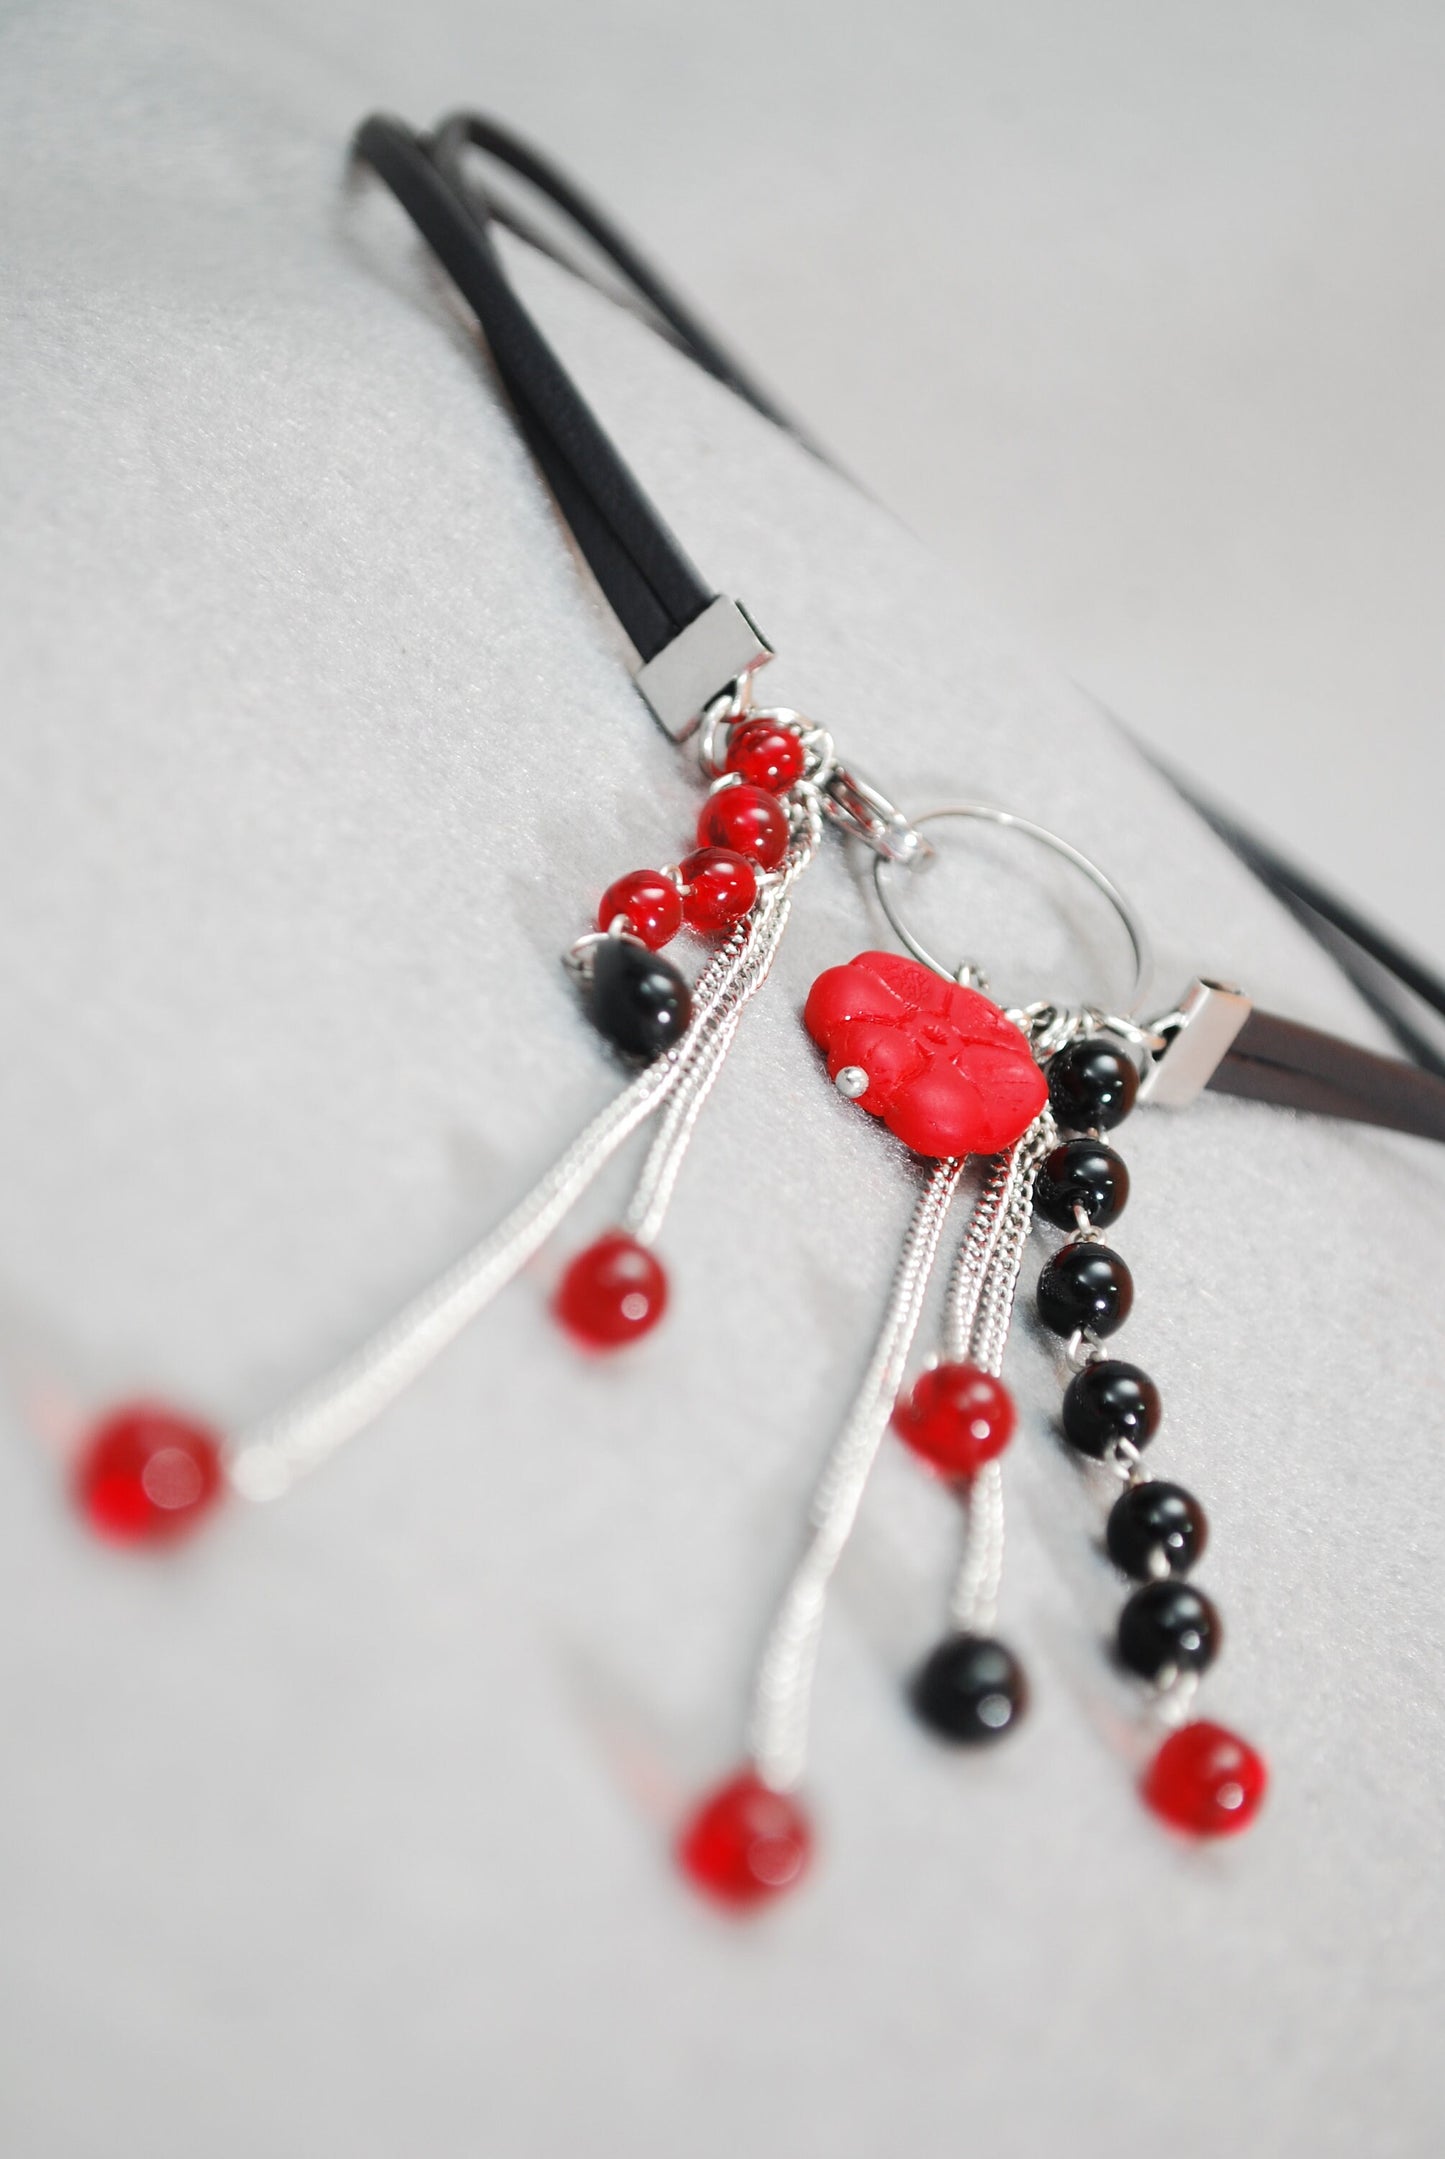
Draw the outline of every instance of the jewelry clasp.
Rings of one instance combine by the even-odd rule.
[[[886,863],[912,868],[933,855],[934,849],[914,823],[876,787],[845,766],[835,765],[820,785],[821,805],[825,816],[849,836],[863,840],[876,854],[875,874]]]

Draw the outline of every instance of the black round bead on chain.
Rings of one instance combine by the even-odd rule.
[[[910,1695],[919,1718],[936,1736],[955,1743],[974,1745],[994,1741],[1012,1729],[1027,1709],[1028,1691],[1024,1670],[1008,1648],[995,1638],[960,1632],[945,1639],[931,1652],[914,1678]]]
[[[1134,1591],[1123,1606],[1118,1627],[1118,1648],[1122,1663],[1141,1676],[1154,1682],[1176,1672],[1202,1672],[1213,1660],[1220,1645],[1222,1630],[1218,1614],[1210,1600],[1189,1582],[1172,1578],[1148,1583]]]
[[[1090,1138],[1073,1138],[1053,1150],[1043,1163],[1035,1187],[1035,1211],[1045,1220],[1059,1229],[1074,1230],[1079,1211],[1097,1228],[1108,1228],[1116,1221],[1128,1202],[1130,1183],[1127,1167],[1121,1157],[1106,1143]]]
[[[651,1062],[681,1039],[692,1017],[692,993],[684,976],[674,964],[629,935],[603,935],[596,940],[586,984],[587,1007],[593,1024],[625,1057]]]
[[[1116,1501],[1106,1523],[1106,1545],[1110,1558],[1122,1572],[1139,1582],[1186,1573],[1203,1553],[1208,1535],[1206,1516],[1198,1501],[1183,1487],[1161,1480],[1148,1480],[1130,1485]]]
[[[1099,1461],[1112,1456],[1123,1443],[1140,1452],[1155,1437],[1163,1412],[1157,1386],[1140,1368],[1121,1360],[1101,1359],[1087,1363],[1073,1378],[1064,1395],[1061,1420],[1065,1437],[1076,1450]]]
[[[1209,1531],[1199,1502],[1180,1486],[1139,1476],[1139,1455],[1158,1430],[1162,1411],[1158,1388],[1138,1366],[1097,1354],[1097,1345],[1124,1324],[1133,1307],[1134,1285],[1128,1266],[1097,1234],[1119,1218],[1130,1194],[1125,1162],[1100,1136],[1126,1118],[1137,1097],[1139,1075],[1124,1049],[1097,1035],[1072,1042],[1048,1064],[1050,1103],[1061,1125],[1074,1133],[1048,1156],[1038,1180],[1034,1205],[1043,1219],[1075,1233],[1040,1273],[1037,1295],[1040,1321],[1088,1357],[1066,1388],[1062,1408],[1063,1436],[1079,1454],[1116,1463],[1130,1480],[1109,1514],[1104,1541],[1114,1564],[1139,1584],[1122,1608],[1117,1633],[1118,1658],[1130,1670],[1155,1683],[1207,1668],[1219,1650],[1223,1630],[1215,1606],[1183,1576],[1203,1552]]]
[[[1082,1241],[1069,1243],[1060,1248],[1041,1275],[1037,1293],[1040,1319],[1054,1332],[1066,1338],[1082,1331],[1106,1338],[1127,1320],[1133,1304],[1134,1289],[1131,1271],[1117,1253],[1100,1243]]]
[[[1139,1084],[1137,1068],[1126,1052],[1102,1036],[1086,1036],[1058,1051],[1048,1065],[1050,1103],[1060,1124],[1073,1131],[1094,1132],[1115,1128],[1129,1113],[1135,1104]]]

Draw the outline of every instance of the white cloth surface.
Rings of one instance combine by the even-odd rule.
[[[1061,1375],[1027,1320],[1008,1367],[1022,1406],[1002,1625],[1035,1676],[1029,1724],[985,1762],[940,1754],[901,1707],[900,1680],[939,1629],[956,1523],[943,1495],[896,1453],[883,1459],[824,1645],[809,1788],[823,1842],[812,1885],[755,1928],[722,1925],[678,1888],[665,1853],[677,1806],[736,1759],[747,1666],[888,1279],[914,1182],[896,1147],[828,1089],[797,1019],[808,981],[876,935],[837,847],[808,875],[781,958],[702,1125],[663,1243],[677,1298],[669,1326],[628,1361],[594,1371],[562,1345],[544,1309],[550,1254],[379,1427],[275,1510],[241,1508],[161,1565],[104,1553],[78,1533],[61,1499],[61,1457],[84,1410],[145,1387],[236,1423],[305,1381],[502,1211],[615,1086],[556,960],[612,875],[681,851],[697,783],[647,719],[474,346],[387,201],[344,184],[334,98],[285,44],[71,0],[11,19],[0,80],[7,459],[0,957],[11,1043],[0,1069],[0,1315],[10,1396],[0,1449],[5,1775],[5,2147],[26,2159],[608,2155],[862,2159],[877,2152],[1415,2154],[1440,2148],[1442,1628],[1436,1269],[1445,1172],[1424,1144],[1219,1100],[1124,1129],[1136,1194],[1117,1235],[1140,1285],[1125,1348],[1158,1377],[1168,1413],[1151,1461],[1204,1499],[1228,1644],[1203,1700],[1268,1752],[1276,1784],[1253,1835],[1225,1849],[1181,1849],[1138,1806],[1123,1693],[1098,1650],[1119,1586],[1088,1549],[1092,1515],[1048,1434]],[[605,302],[545,264],[524,264],[528,289],[699,564],[754,608],[783,654],[769,687],[831,725],[858,765],[911,805],[968,794],[1022,809],[1103,859],[1149,916],[1165,999],[1196,969],[1244,980],[1264,1004],[1374,1040],[1344,984],[1081,694],[994,626],[894,521]],[[980,902],[976,942],[1013,994],[1063,943],[1013,877]],[[611,1183],[558,1252],[619,1204]]]

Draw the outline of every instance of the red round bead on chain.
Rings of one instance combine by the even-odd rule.
[[[759,718],[741,724],[732,735],[725,759],[725,770],[736,774],[744,781],[774,794],[784,794],[804,773],[806,758],[802,742],[794,731],[767,719]]]
[[[159,1544],[171,1541],[192,1531],[221,1497],[223,1487],[220,1442],[209,1429],[160,1405],[134,1403],[109,1414],[89,1438],[75,1470],[75,1497],[94,1531],[114,1542]]]
[[[565,1271],[555,1296],[555,1315],[578,1342],[591,1349],[615,1349],[639,1339],[657,1325],[666,1310],[668,1291],[666,1274],[653,1252],[622,1232],[608,1233],[576,1256]]]
[[[787,851],[790,825],[785,811],[773,795],[754,785],[743,783],[719,789],[704,805],[699,820],[697,837],[701,847],[716,847],[735,851],[766,871],[779,867]]]
[[[894,1407],[893,1424],[898,1435],[931,1465],[949,1477],[968,1477],[1002,1452],[1013,1435],[1016,1411],[1010,1394],[998,1378],[968,1363],[943,1363],[922,1373],[909,1394]]]
[[[630,873],[620,878],[607,888],[598,907],[597,928],[605,933],[620,916],[628,929],[651,950],[658,950],[676,935],[683,922],[683,899],[675,882],[660,872],[648,870]]]
[[[683,915],[690,927],[706,935],[728,930],[749,913],[756,901],[758,885],[756,868],[742,855],[727,848],[708,846],[688,855],[679,866]]]
[[[705,1798],[685,1825],[677,1846],[678,1865],[693,1885],[717,1901],[738,1911],[758,1906],[796,1886],[805,1873],[812,1851],[812,1830],[806,1815],[794,1797],[771,1789],[751,1770],[744,1771]]]
[[[1202,1720],[1183,1725],[1163,1742],[1146,1772],[1142,1786],[1143,1797],[1151,1809],[1171,1827],[1195,1836],[1234,1835],[1248,1826],[1257,1813],[1266,1793],[1268,1774],[1263,1758],[1250,1745],[1220,1725]]]

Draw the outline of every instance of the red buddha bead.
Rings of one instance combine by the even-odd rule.
[[[605,933],[619,916],[625,918],[628,929],[650,949],[657,950],[670,941],[683,925],[683,899],[674,881],[657,871],[640,871],[621,877],[607,888],[598,907],[597,928]]]
[[[725,762],[725,770],[739,775],[744,781],[774,794],[784,794],[802,775],[806,760],[802,743],[795,732],[772,721],[758,719],[742,724],[732,736]]]
[[[944,1363],[922,1373],[907,1397],[900,1399],[893,1413],[894,1429],[919,1455],[948,1477],[968,1477],[1003,1451],[1015,1430],[1015,1411],[1011,1396],[1000,1380],[972,1365]]]
[[[111,1412],[95,1430],[77,1464],[75,1478],[76,1498],[95,1532],[113,1541],[131,1543],[165,1543],[192,1531],[219,1498],[223,1487],[219,1441],[208,1429],[160,1405],[136,1404]]]
[[[697,836],[701,847],[717,847],[732,850],[765,870],[776,869],[785,857],[789,836],[788,817],[774,796],[757,786],[744,783],[723,788],[709,798],[700,815]]]
[[[753,1770],[746,1770],[705,1798],[685,1826],[677,1846],[678,1865],[693,1884],[716,1901],[740,1910],[756,1906],[796,1886],[805,1872],[811,1855],[813,1832],[798,1801],[765,1785]]]
[[[1222,1726],[1204,1720],[1184,1725],[1163,1741],[1145,1775],[1141,1791],[1148,1806],[1172,1827],[1195,1836],[1234,1835],[1248,1826],[1262,1805],[1268,1780],[1265,1762],[1252,1747]]]
[[[683,883],[682,902],[683,914],[690,927],[706,935],[727,931],[751,911],[757,896],[757,873],[752,863],[739,853],[720,847],[705,847],[686,857],[678,869]]]
[[[655,1327],[666,1311],[668,1288],[665,1272],[651,1251],[620,1231],[603,1236],[575,1257],[563,1275],[554,1300],[557,1317],[574,1338],[590,1349],[614,1349],[635,1341]]]

